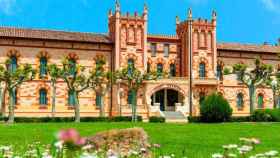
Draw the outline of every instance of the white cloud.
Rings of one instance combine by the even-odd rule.
[[[279,1],[277,0],[278,1],[277,3],[276,0],[261,0],[261,1],[264,5],[265,8],[270,11],[276,13],[280,13],[280,5]]]
[[[14,13],[15,12],[15,8],[16,0],[0,0],[0,12],[4,13],[2,14],[10,15]]]

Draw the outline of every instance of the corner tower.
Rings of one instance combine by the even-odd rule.
[[[188,11],[188,19],[184,21],[180,22],[179,18],[176,16],[176,31],[181,43],[181,57],[180,55],[181,61],[181,76],[187,77],[191,75],[192,72],[192,78],[201,78],[199,75],[199,68],[201,62],[205,64],[205,78],[215,78],[216,70],[217,57],[216,36],[216,18],[217,16],[215,11],[212,12],[212,17],[211,21],[204,19],[199,18],[195,20],[193,18],[191,8]]]
[[[122,16],[121,12],[120,3],[116,0],[115,8],[115,12],[109,11],[109,35],[112,40],[115,44],[113,55],[113,69],[115,70],[120,68],[126,66],[129,60],[132,60],[137,68],[142,70],[146,70],[147,56],[147,18],[148,10],[146,5],[144,5],[143,15],[139,15],[136,11],[132,16],[128,13]]]

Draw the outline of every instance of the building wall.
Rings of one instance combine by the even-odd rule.
[[[224,76],[220,86],[220,90],[227,100],[229,100],[230,104],[233,109],[233,114],[238,116],[242,116],[247,115],[250,113],[249,91],[247,87],[237,80],[237,76],[233,74],[229,75]],[[218,60],[222,63],[224,68],[229,68],[231,69],[234,64],[241,63],[245,63],[249,66],[248,69],[253,69],[254,67],[255,58],[260,57],[263,62],[269,64],[270,64],[275,68],[277,68],[280,60],[278,58],[277,54],[269,53],[265,53],[247,52],[218,50]],[[261,86],[257,88],[256,93],[255,104],[255,108],[259,108],[257,106],[257,96],[261,93],[264,97],[264,106],[261,108],[273,108],[273,96],[271,88],[265,86]],[[238,93],[242,93],[244,97],[244,105],[242,108],[238,108],[237,105],[237,97]]]
[[[102,55],[106,57],[107,61],[106,67],[110,70],[111,64],[111,56],[112,46],[99,44],[72,43],[68,42],[59,42],[31,40],[5,39],[0,39],[0,63],[3,64],[9,55],[13,55],[16,54],[18,63],[18,65],[27,64],[25,63],[31,64],[33,68],[39,69],[39,60],[40,56],[46,56],[48,59],[48,63],[53,63],[62,66],[61,61],[64,57],[70,56],[74,56],[78,64],[80,64],[85,67],[87,71],[93,68],[95,62],[94,60],[97,55]],[[18,103],[16,106],[16,116],[50,116],[51,108],[51,89],[49,77],[45,79],[40,79],[38,74],[33,81],[25,82],[17,88],[17,97]],[[68,105],[68,89],[66,84],[60,79],[57,84],[56,99],[56,108],[57,116],[73,116],[73,108]],[[99,116],[99,110],[95,103],[95,95],[93,90],[86,90],[80,94],[81,116]],[[39,105],[39,90],[44,87],[47,90],[48,104],[47,106]],[[110,105],[110,93],[108,93],[105,98],[105,107],[107,113]],[[5,103],[8,103],[8,95],[6,95]]]

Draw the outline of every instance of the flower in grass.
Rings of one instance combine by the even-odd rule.
[[[54,146],[59,149],[62,149],[63,147],[63,141],[59,141],[55,143]]]
[[[273,150],[265,153],[264,153],[266,156],[271,157],[277,156],[279,153],[280,152],[276,151]]]
[[[153,147],[158,148],[162,147],[161,146],[160,144],[153,144]]]
[[[86,139],[81,137],[77,130],[73,129],[69,129],[67,130],[61,130],[58,134],[58,139],[64,143],[68,143],[73,144],[79,146],[81,146],[85,144],[86,143]]]
[[[212,158],[224,158],[224,156],[223,155],[219,153],[216,153],[212,155]]]
[[[244,145],[239,148],[236,149],[238,150],[240,154],[244,154],[252,150],[254,148],[252,146]]]
[[[234,144],[231,144],[227,145],[223,145],[223,148],[227,150],[234,149],[238,147],[238,145]]]
[[[252,138],[251,141],[251,143],[256,144],[254,145],[260,144],[260,140],[255,138]]]
[[[237,157],[237,155],[232,153],[230,153],[226,156],[228,156],[228,158],[233,158]]]

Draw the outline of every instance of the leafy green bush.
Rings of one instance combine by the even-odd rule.
[[[232,122],[251,122],[251,117],[249,116],[232,116],[229,121]]]
[[[189,123],[197,123],[201,122],[201,117],[199,116],[189,116],[188,119]]]
[[[280,109],[257,109],[259,110],[255,110],[251,116],[252,121],[259,122],[280,122]]]
[[[227,100],[222,96],[216,93],[213,93],[205,98],[200,107],[200,111],[201,121],[204,122],[220,122],[229,121],[232,114],[232,110]]]
[[[32,123],[49,122],[74,122],[74,117],[53,117],[55,118],[47,117],[15,117],[15,122],[20,123]],[[119,116],[115,117],[81,117],[80,121],[83,122],[128,122],[132,121],[132,118],[128,116]],[[140,116],[138,116],[138,121],[141,122],[142,122],[142,117]],[[5,121],[9,120],[7,119],[9,118],[4,118]]]
[[[152,123],[164,123],[166,121],[164,117],[161,117],[153,116],[149,118],[149,122]]]

